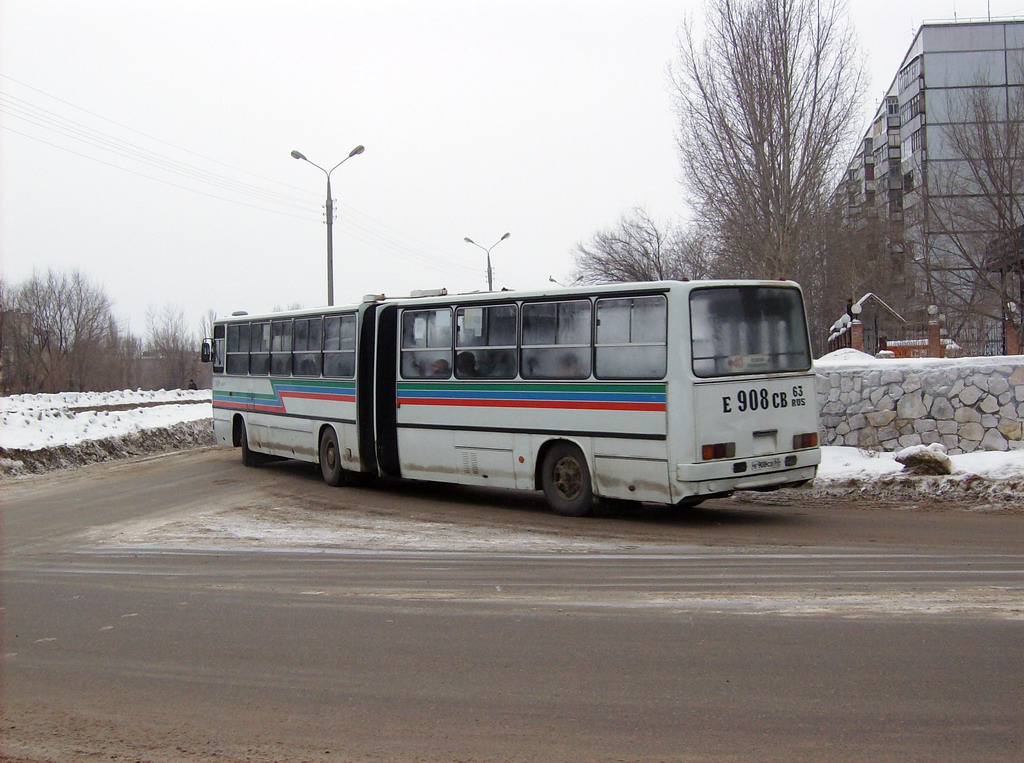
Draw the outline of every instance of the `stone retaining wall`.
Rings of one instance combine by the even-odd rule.
[[[863,360],[820,361],[815,364],[822,444],[851,446],[873,450],[893,451],[914,445],[940,443],[952,454],[984,450],[1024,449],[1021,426],[1024,419],[1024,357],[968,358],[945,360],[907,360],[877,359],[858,353]]]

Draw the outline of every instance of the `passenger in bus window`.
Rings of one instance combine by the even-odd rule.
[[[477,369],[475,356],[472,352],[464,351],[457,354],[456,359],[456,375],[461,378],[468,377],[476,377],[480,375]]]
[[[556,376],[559,378],[566,378],[568,379],[581,378],[585,375],[582,370],[576,353],[572,352],[566,352],[560,356]]]
[[[450,375],[450,366],[448,360],[439,357],[433,364],[431,368],[431,376],[437,378],[448,378]]]

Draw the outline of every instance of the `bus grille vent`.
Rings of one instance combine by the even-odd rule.
[[[463,474],[478,475],[479,471],[477,460],[476,453],[471,451],[462,451]]]

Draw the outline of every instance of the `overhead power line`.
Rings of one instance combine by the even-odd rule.
[[[118,136],[34,103],[13,93],[0,90],[0,113],[50,134],[50,139],[0,123],[6,131],[124,172],[182,190],[264,212],[306,220],[313,219],[308,199],[320,195],[308,189],[295,186],[239,168],[141,131],[65,100],[1,73],[1,78],[77,111],[138,136],[212,164],[255,179],[262,183],[238,179],[196,163],[181,160],[167,153]],[[347,212],[345,234],[403,260],[433,267],[455,275],[477,274],[479,270],[462,258],[419,240],[345,203]],[[131,168],[131,164],[142,165],[147,171]]]

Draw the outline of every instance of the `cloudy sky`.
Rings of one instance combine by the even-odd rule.
[[[329,169],[360,143],[367,148],[331,175],[338,218],[334,228],[336,303],[346,303],[372,291],[396,295],[442,285],[455,292],[486,288],[485,253],[463,242],[466,235],[487,246],[512,233],[492,251],[495,287],[536,288],[572,278],[572,248],[638,205],[663,222],[689,213],[680,185],[666,67],[674,55],[678,28],[687,13],[701,19],[699,0],[341,0],[0,0],[0,264],[5,282],[17,284],[36,270],[80,268],[107,291],[118,315],[137,333],[145,332],[147,311],[173,304],[197,323],[206,310],[259,312],[297,304],[310,307],[326,303],[325,177],[319,170],[288,155],[294,148]],[[851,0],[851,14],[872,78],[867,115],[890,82],[921,20],[1024,15],[1024,0]]]

